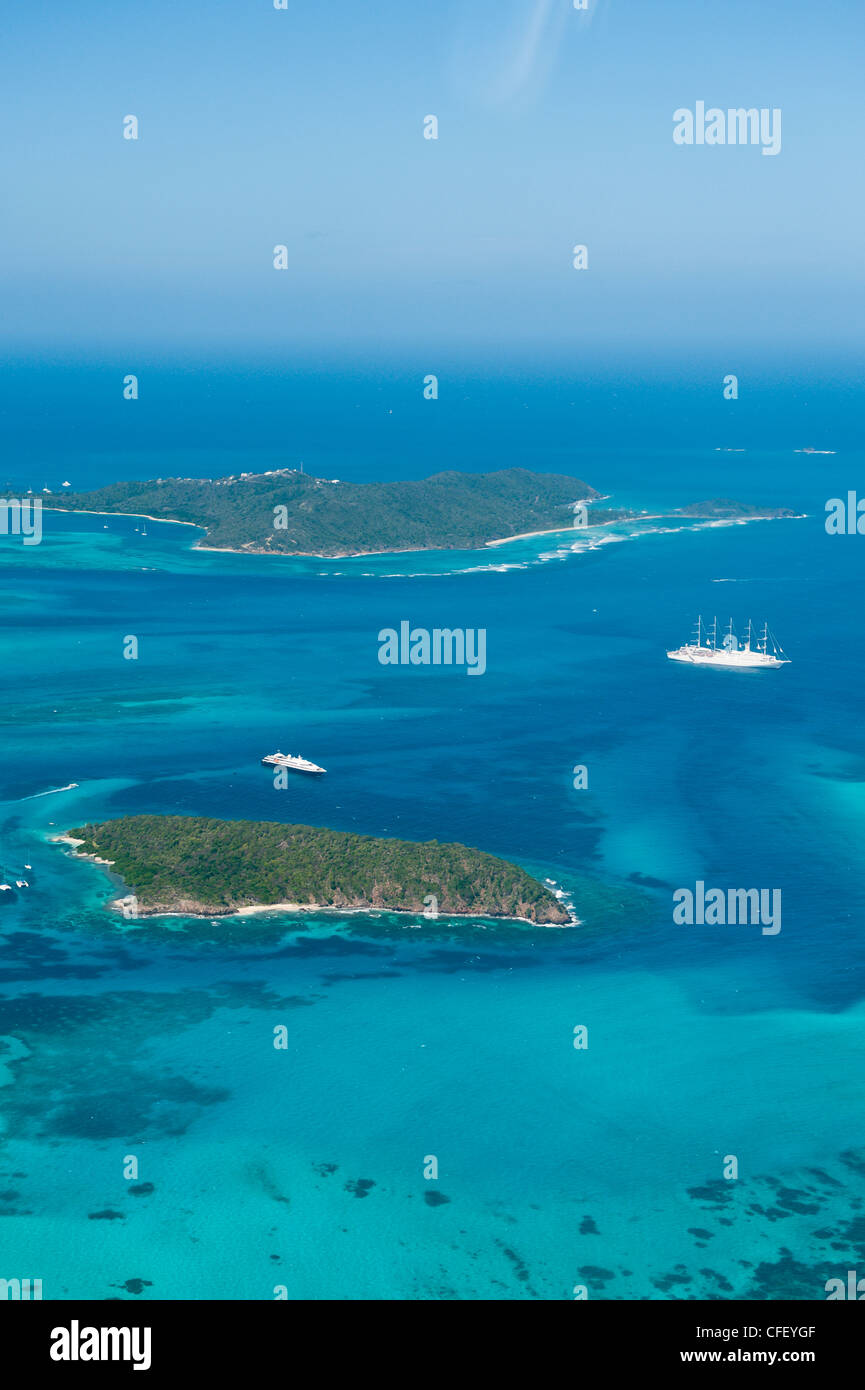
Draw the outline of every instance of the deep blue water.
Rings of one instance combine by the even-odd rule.
[[[862,448],[860,397],[862,362],[834,361],[828,368],[824,352],[771,359],[744,346],[734,363],[708,349],[700,361],[633,356],[633,360],[578,357],[557,362],[509,360],[504,347],[495,360],[462,359],[452,345],[444,362],[436,354],[408,348],[398,366],[372,354],[364,361],[265,358],[241,363],[210,359],[205,352],[167,365],[131,349],[127,362],[67,358],[4,361],[0,381],[0,480],[22,486],[58,488],[67,478],[79,489],[122,479],[161,476],[213,476],[303,463],[310,473],[356,481],[423,476],[448,468],[483,471],[514,466],[584,475],[618,488],[626,483],[644,483],[655,502],[671,484],[705,480],[709,469],[721,484],[747,482],[761,466],[766,483],[784,488],[796,448],[807,446],[848,452]],[[739,375],[739,399],[724,400],[722,381],[731,370]],[[139,377],[139,399],[123,400],[123,379],[128,371]],[[424,380],[431,372],[439,377],[438,400],[424,399]],[[716,446],[748,449],[748,454],[724,454],[717,469],[711,454]]]
[[[491,431],[498,462],[578,472],[620,502],[656,509],[715,495],[790,505],[805,518],[709,528],[674,525],[537,538],[480,553],[295,561],[192,552],[192,531],[159,523],[47,513],[40,547],[1,537],[2,851],[6,880],[31,863],[31,886],[2,911],[0,1234],[4,1272],[43,1278],[45,1297],[219,1297],[423,1298],[568,1298],[583,1284],[591,1298],[824,1297],[824,1282],[865,1259],[862,1110],[865,745],[858,705],[864,667],[854,618],[865,540],[825,536],[823,504],[862,478],[862,455],[801,456],[793,444],[835,445],[820,434],[738,454],[693,445],[596,447],[569,455],[564,431],[533,451],[518,432],[509,453],[500,427]],[[104,910],[114,890],[99,868],[72,861],[47,837],[86,820],[143,810],[304,821],[379,835],[460,840],[514,859],[572,890],[582,925],[569,930],[330,917],[134,927]],[[793,662],[778,672],[688,671],[664,660],[664,650],[685,640],[697,614],[769,621]],[[376,633],[406,617],[415,625],[487,628],[487,674],[378,665]],[[783,930],[674,926],[671,891],[700,879],[712,886],[781,888]],[[17,454],[13,472],[34,487],[132,476],[158,443],[144,439],[141,456],[59,452],[45,435],[39,463]],[[328,768],[327,778],[276,790],[258,759],[275,745],[295,747]],[[396,475],[398,455],[388,443],[320,470],[345,477]],[[139,636],[139,661],[121,659],[126,634]],[[187,462],[144,472],[219,472]],[[573,789],[574,764],[588,766],[588,790]],[[588,1050],[572,1047],[577,1025],[589,1027]],[[740,1177],[724,1179],[725,1156],[737,1156]],[[288,1050],[273,1049],[278,1024],[288,1027]],[[426,473],[422,449],[401,471]],[[138,1181],[123,1177],[128,1155],[138,1158]]]

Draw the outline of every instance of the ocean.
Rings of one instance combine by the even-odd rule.
[[[441,451],[435,437],[408,457],[386,437],[387,391],[352,452],[345,418],[331,456],[304,459],[310,471],[349,478],[419,475],[439,467],[524,466],[578,474],[620,503],[648,511],[718,496],[792,507],[797,518],[723,525],[664,520],[521,540],[479,552],[298,560],[195,552],[190,528],[126,518],[45,512],[41,546],[0,536],[1,869],[30,883],[0,910],[0,1276],[41,1278],[44,1298],[572,1299],[825,1298],[824,1283],[865,1262],[863,1072],[865,738],[857,704],[864,673],[853,604],[861,573],[860,538],[826,536],[823,505],[857,484],[862,454],[802,455],[794,447],[837,443],[802,435],[733,454],[742,437],[712,432],[702,444],[639,443],[631,427],[615,442],[570,449],[564,423],[546,447],[506,413],[474,418],[475,449]],[[332,914],[132,923],[105,911],[116,889],[98,866],[72,860],[49,837],[87,821],[144,811],[302,822],[378,835],[461,841],[512,859],[572,892],[581,925],[568,929]],[[134,450],[51,440],[15,454],[7,475],[34,487],[93,486],[123,477],[221,472],[220,461],[143,437]],[[792,661],[779,671],[740,673],[679,668],[663,654],[688,639],[697,615],[769,622]],[[407,618],[413,625],[487,629],[487,672],[380,666],[377,633]],[[674,925],[671,894],[700,880],[713,887],[781,889],[783,927]],[[277,746],[309,756],[329,773],[277,790],[259,758]],[[229,439],[226,454],[251,468],[296,462],[269,433],[256,453]],[[543,392],[527,410],[538,439]],[[127,635],[139,638],[138,660],[122,658]]]

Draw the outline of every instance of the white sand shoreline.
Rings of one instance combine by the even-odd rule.
[[[117,511],[102,511],[93,509],[75,508],[55,508],[43,505],[42,511],[49,511],[69,515],[80,514],[112,517],[121,516],[133,518],[137,517],[167,524],[173,524],[192,527],[206,532],[206,528],[196,523],[184,521],[177,519],[154,516],[142,513],[129,513]]]
[[[188,918],[195,920],[222,920],[248,917],[265,913],[292,914],[305,913],[341,917],[346,915],[373,917],[392,915],[414,918],[419,928],[426,922],[445,922],[467,920],[484,920],[494,922],[520,922],[535,927],[566,928],[580,924],[571,920],[565,923],[539,922],[521,916],[508,916],[489,913],[438,913],[436,917],[426,917],[422,909],[416,910],[369,906],[361,907],[339,907],[314,903],[300,903],[282,902],[271,904],[257,904],[226,911],[183,911],[150,907],[130,916],[128,920],[142,920],[158,916]],[[118,898],[109,902],[108,907],[121,913],[129,899]]]
[[[64,834],[49,836],[50,843],[64,843],[72,847],[73,857],[111,868],[115,862],[93,854],[80,851],[77,847],[85,843],[84,840]]]

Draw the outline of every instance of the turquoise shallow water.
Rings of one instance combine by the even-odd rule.
[[[529,540],[483,553],[288,562],[192,552],[186,528],[47,513],[44,544],[27,550],[1,537],[2,867],[7,879],[32,864],[31,887],[2,909],[0,979],[0,1274],[42,1277],[45,1297],[204,1298],[405,1298],[570,1298],[581,1283],[592,1298],[825,1297],[824,1282],[865,1260],[865,1140],[862,1133],[863,979],[861,830],[865,749],[856,703],[863,674],[849,609],[861,569],[855,540],[826,538],[819,513],[834,488],[822,464],[757,456],[735,495],[790,503],[806,520]],[[146,810],[298,820],[379,834],[458,839],[510,857],[572,889],[583,925],[570,931],[329,916],[132,927],[104,912],[112,887],[97,867],[72,861],[46,837],[86,819]],[[685,639],[697,611],[769,619],[794,661],[781,672],[742,676],[676,669],[662,652]],[[416,625],[488,628],[486,676],[378,666],[376,633],[408,617]],[[701,879],[721,885],[782,888],[783,931],[673,926],[671,889]],[[257,759],[274,745],[293,745],[328,768],[327,778],[277,791]],[[708,454],[664,478],[673,500],[725,494],[722,461]],[[653,508],[652,482],[621,461],[609,463],[614,497]],[[122,661],[125,635],[139,636],[140,660]],[[589,790],[572,788],[574,763],[589,766]],[[725,1155],[738,1157],[739,1179],[723,1180]],[[572,1047],[578,1024],[589,1028],[588,1050]],[[124,1179],[126,1156],[138,1157],[138,1179]],[[277,1025],[288,1028],[287,1049],[272,1047]]]

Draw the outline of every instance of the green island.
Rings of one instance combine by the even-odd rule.
[[[575,525],[575,502],[596,503],[601,494],[577,477],[513,468],[485,474],[447,471],[422,480],[362,483],[322,479],[289,468],[213,479],[175,478],[116,483],[92,491],[51,494],[50,509],[142,516],[193,525],[206,531],[195,547],[255,554],[310,555],[332,558],[433,549],[472,549],[521,536],[568,530]],[[673,517],[750,519],[792,516],[788,509],[755,506],[721,498],[659,513]],[[623,520],[649,521],[655,514],[592,505],[581,524],[604,525]]]
[[[242,913],[274,906],[424,913],[430,894],[440,915],[518,918],[541,924],[566,924],[572,919],[552,892],[518,866],[487,853],[457,843],[413,842],[293,824],[166,815],[143,814],[85,825],[56,838],[73,846],[74,852],[108,865],[137,899],[136,916],[170,913],[211,916]]]
[[[117,483],[92,491],[55,493],[44,504],[55,509],[130,514],[194,524],[207,532],[199,547],[256,553],[307,554],[329,557],[426,549],[472,549],[520,534],[566,529],[574,524],[573,503],[596,499],[600,494],[577,478],[514,468],[486,474],[443,472],[422,480],[362,483],[327,480],[289,469],[212,479],[176,478]]]

